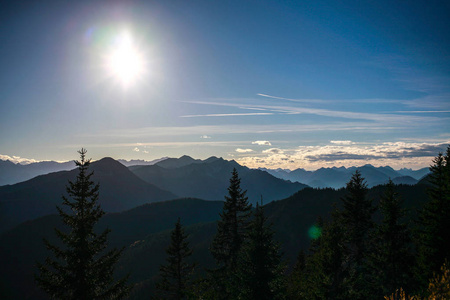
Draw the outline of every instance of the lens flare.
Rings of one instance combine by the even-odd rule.
[[[308,234],[311,239],[316,239],[320,237],[322,233],[322,229],[319,227],[315,225],[314,225],[310,227],[308,231]]]

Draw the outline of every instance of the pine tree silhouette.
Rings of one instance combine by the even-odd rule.
[[[196,264],[187,262],[188,258],[192,255],[192,251],[189,247],[189,243],[187,241],[188,236],[185,233],[180,221],[179,217],[171,234],[171,243],[166,250],[167,256],[167,264],[160,267],[160,272],[161,280],[156,285],[158,292],[158,298],[165,299],[184,299],[188,294],[190,288],[191,280]]]
[[[37,284],[52,298],[85,300],[92,299],[119,299],[124,297],[129,293],[130,289],[126,282],[128,277],[115,281],[113,275],[114,267],[123,251],[114,249],[102,254],[107,246],[107,237],[110,230],[106,229],[100,234],[94,233],[94,227],[104,213],[98,204],[99,190],[99,184],[94,185],[91,179],[93,172],[88,173],[90,159],[86,160],[85,156],[87,151],[82,148],[79,152],[82,161],[75,161],[79,171],[75,182],[69,181],[67,192],[72,201],[63,196],[63,203],[67,208],[68,213],[63,208],[57,207],[60,216],[69,229],[68,232],[55,228],[56,236],[65,244],[63,248],[50,244],[46,239],[44,242],[48,250],[52,251],[54,258],[48,257],[44,264],[38,263],[39,274],[35,276]]]
[[[372,277],[371,284],[374,288],[373,293],[378,295],[378,299],[399,288],[403,288],[409,290],[412,288],[412,267],[414,264],[414,258],[412,252],[412,243],[407,225],[404,220],[406,213],[402,207],[402,203],[395,189],[395,185],[390,179],[380,202],[380,210],[382,214],[382,219],[381,224],[377,226],[374,235],[374,248],[369,258],[370,270]]]
[[[429,279],[434,272],[438,272],[440,267],[446,259],[450,261],[450,169],[450,147],[449,145],[445,154],[440,153],[433,159],[433,164],[430,168],[431,173],[429,179],[430,186],[428,190],[429,200],[423,207],[419,215],[417,223],[415,239],[418,246],[418,268],[415,272],[421,285],[422,289],[426,288]]]
[[[228,190],[228,196],[225,196],[225,201],[221,215],[220,213],[221,218],[218,222],[217,233],[214,238],[212,243],[211,250],[213,256],[218,264],[218,268],[210,272],[211,277],[210,282],[215,293],[220,298],[224,299],[229,298],[229,291],[232,287],[232,283],[230,279],[236,270],[238,255],[246,235],[249,217],[251,213],[251,206],[248,202],[248,197],[246,197],[246,191],[242,191],[240,184],[240,179],[237,170],[233,169]]]
[[[281,261],[280,245],[273,240],[274,233],[267,221],[262,207],[257,204],[252,222],[250,223],[248,237],[244,243],[240,252],[236,274],[235,294],[238,294],[237,299],[262,299],[283,299],[286,293],[286,289],[284,277],[284,265]]]

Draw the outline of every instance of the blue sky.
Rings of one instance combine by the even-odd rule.
[[[252,167],[317,169],[321,167],[371,164],[415,168],[429,166],[432,158],[450,142],[450,5],[448,1],[90,1],[34,1],[20,3],[4,1],[0,5],[0,84],[0,158],[18,161],[75,159],[78,148],[85,147],[93,159],[109,156],[116,158],[150,160],[165,156],[177,157],[186,154],[198,158],[221,156]],[[124,31],[131,37],[134,49],[144,58],[143,72],[127,87],[105,67],[105,59]]]

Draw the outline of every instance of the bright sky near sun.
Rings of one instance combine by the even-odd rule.
[[[316,169],[322,167],[372,164],[415,169],[428,166],[435,155],[450,143],[450,3],[446,1],[206,1],[2,1],[0,5],[0,159],[12,158],[16,161],[37,160],[70,160],[77,157],[76,150],[85,147],[93,160],[105,157],[151,160],[165,156],[178,157],[185,154],[197,158],[220,156],[253,167]]]

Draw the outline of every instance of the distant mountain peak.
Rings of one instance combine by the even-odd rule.
[[[92,169],[95,171],[113,171],[127,169],[125,166],[118,161],[110,157],[106,157],[92,163]]]
[[[182,160],[196,160],[194,159],[190,156],[186,155],[184,155],[179,158],[177,159]]]

